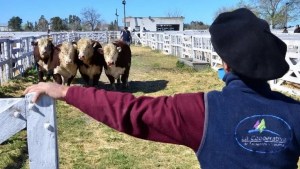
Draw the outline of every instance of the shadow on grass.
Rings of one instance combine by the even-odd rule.
[[[11,138],[3,142],[1,145],[6,146],[13,146],[16,148],[13,150],[11,149],[7,152],[5,153],[9,153],[9,157],[11,161],[11,163],[8,163],[5,167],[4,165],[3,169],[19,169],[23,167],[26,163],[26,161],[28,158],[28,146],[26,143],[26,137],[22,135],[16,135]],[[20,151],[18,153],[14,152],[16,151]],[[24,131],[26,130],[25,128]]]
[[[165,89],[167,85],[168,81],[164,80],[155,80],[153,81],[130,81],[129,83],[129,87],[127,88],[123,88],[121,84],[118,85],[116,84],[117,91],[124,92],[136,93],[137,92],[150,93],[159,91]],[[97,88],[102,89],[109,91],[113,91],[112,86],[108,83],[104,83],[100,81],[99,82],[99,86],[98,84]],[[84,84],[83,80],[81,78],[77,78],[73,80],[76,82],[75,85],[77,84],[82,85]]]
[[[9,164],[5,167],[2,169],[19,169],[23,167],[26,162],[26,161],[28,157],[28,148],[26,145],[24,148],[23,146],[21,150],[20,148],[20,154],[21,155],[17,156],[10,155],[10,157],[13,162]]]
[[[12,95],[7,94],[0,92],[0,98],[14,98],[14,96]]]

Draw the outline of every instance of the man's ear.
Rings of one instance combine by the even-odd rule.
[[[222,61],[223,67],[225,71],[226,72],[230,72],[231,70],[230,66],[226,63],[227,62]]]
[[[117,47],[117,51],[120,53],[122,50],[122,48],[121,47]]]

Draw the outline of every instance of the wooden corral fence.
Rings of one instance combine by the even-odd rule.
[[[190,65],[194,65],[209,64],[214,70],[218,70],[221,66],[221,60],[212,47],[210,39],[210,34],[206,31],[185,31],[181,32],[133,32],[133,42],[136,44],[140,44],[151,47],[154,50],[159,50],[166,54],[174,55],[184,62]],[[6,82],[10,79],[20,74],[22,75],[27,68],[33,65],[34,61],[33,61],[31,41],[40,37],[47,36],[47,34],[43,34],[45,35],[21,37],[17,39],[0,39],[0,85]],[[300,95],[299,87],[300,85],[300,34],[290,33],[286,34],[275,32],[277,36],[283,40],[288,46],[288,50],[286,58],[290,66],[289,72],[284,76],[282,78],[270,81],[271,87],[278,90],[288,92],[293,94]],[[106,43],[114,40],[119,39],[119,31],[107,31],[105,32],[67,32],[53,33],[49,36],[53,37],[53,41],[56,45],[65,41],[75,41],[81,38],[86,37],[96,40],[102,43]]]
[[[22,37],[22,33],[18,33],[20,34],[15,34],[15,37],[0,38],[0,85],[7,82],[10,79],[19,75],[23,75],[24,71],[30,67],[34,66],[33,51],[33,47],[31,46],[31,42],[36,39],[49,36],[45,33],[41,35],[34,36],[30,36]],[[49,35],[53,38],[54,44],[59,44],[65,41],[75,41],[81,38],[86,37],[91,39],[96,40],[102,43],[107,43],[115,40],[119,38],[119,32],[115,31],[107,31],[105,32],[71,32],[53,33]]]
[[[22,98],[16,98],[0,99],[0,145],[12,136],[25,128],[26,128],[27,132],[27,139],[29,158],[29,165],[31,169],[59,169],[58,155],[57,132],[56,122],[55,101],[47,96],[42,96],[36,104],[31,103],[30,101],[33,95],[34,94],[29,94]]]
[[[171,55],[177,56],[180,60],[187,64],[192,66],[200,64],[209,64],[213,70],[217,70],[222,67],[222,63],[221,59],[218,55],[214,50],[211,43],[210,38],[209,32],[205,31],[184,31],[182,32],[145,32],[139,33],[139,37],[134,34],[133,38],[135,43],[150,47],[154,50],[159,50],[166,54]],[[281,91],[300,96],[300,34],[294,33],[279,33],[275,31],[273,32],[287,44],[288,48],[286,56],[286,59],[290,67],[290,69],[282,78],[269,81],[272,88]]]

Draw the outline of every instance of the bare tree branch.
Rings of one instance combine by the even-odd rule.
[[[100,24],[101,24],[100,16],[101,16],[95,9],[91,8],[84,8],[81,13],[82,17],[83,23],[91,28],[92,31],[94,31],[97,25]]]

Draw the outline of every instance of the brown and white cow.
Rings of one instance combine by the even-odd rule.
[[[63,83],[67,83],[67,85],[70,85],[75,76],[76,76],[78,67],[78,58],[77,51],[73,44],[69,42],[64,42],[61,44],[56,46],[56,49],[54,53],[54,56],[58,55],[59,61],[59,65],[57,65],[54,69],[53,74],[57,74],[61,75]]]
[[[77,72],[77,67],[78,67],[76,62],[77,57],[77,53],[75,48],[72,44],[68,42],[64,42],[60,45],[54,46],[51,39],[47,38],[41,38],[35,42],[31,42],[34,47],[34,57],[36,61],[39,66],[39,81],[44,81],[43,77],[43,73],[44,71],[51,72],[53,77],[54,81],[59,84],[67,83],[67,85],[70,85],[75,76]]]
[[[104,67],[105,71],[106,74],[113,88],[115,89],[115,79],[117,79],[117,82],[120,83],[120,79],[121,79],[123,87],[126,88],[128,87],[128,80],[131,63],[131,50],[129,46],[125,42],[121,41],[116,41],[112,43],[108,43],[108,44],[104,46],[103,50],[99,50],[101,54],[101,52],[103,52],[105,61],[106,63]]]
[[[48,72],[48,61],[50,61],[50,63],[53,59],[53,54],[55,46],[53,45],[52,40],[53,39],[45,38],[41,38],[36,41],[32,41],[31,44],[33,47],[33,52],[34,58],[38,68],[38,81],[40,82],[45,81],[44,78],[44,72],[47,72],[48,76],[48,80],[50,78],[50,74],[53,75],[53,70],[49,70]]]
[[[90,85],[90,80],[92,80],[92,85],[97,87],[103,67],[105,63],[103,54],[99,53],[97,49],[102,48],[101,44],[98,42],[87,38],[83,38],[77,41],[77,48],[79,63],[79,71],[83,79],[87,85]]]

